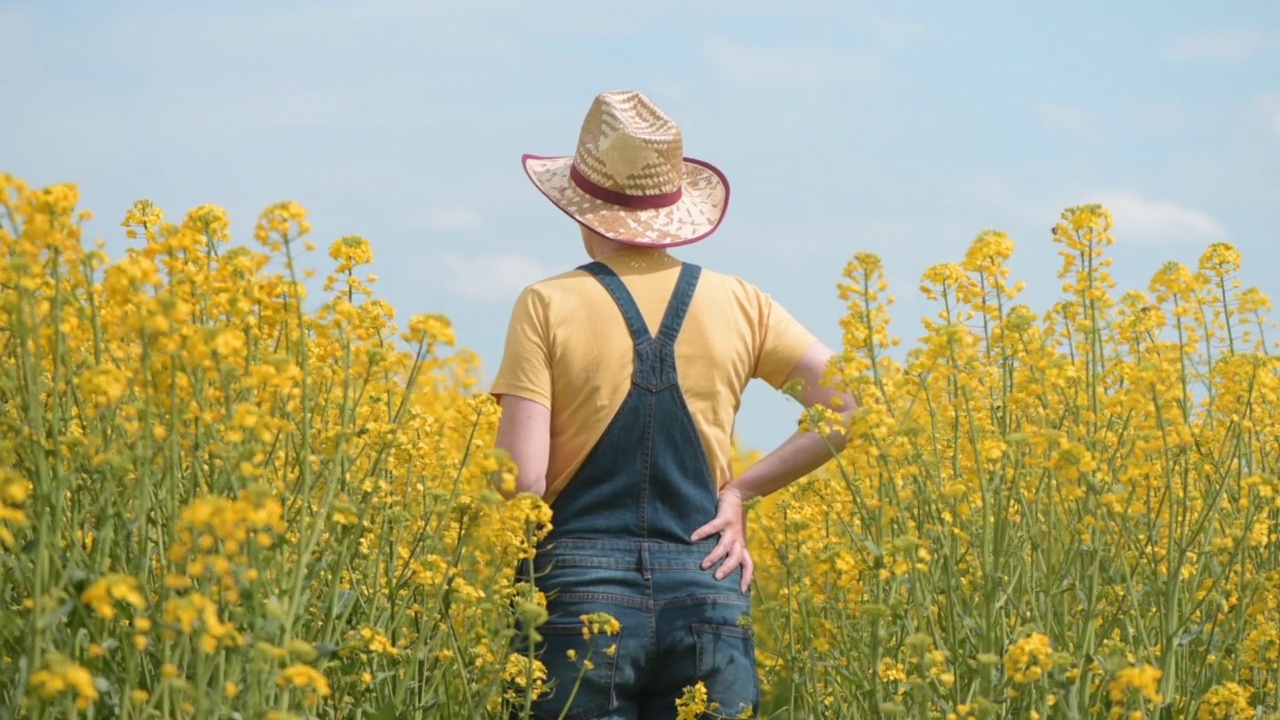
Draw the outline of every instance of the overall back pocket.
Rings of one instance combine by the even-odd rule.
[[[615,691],[616,647],[621,635],[598,634],[589,639],[583,637],[583,624],[548,623],[536,629],[543,639],[536,649],[537,657],[547,669],[547,683],[554,683],[548,694],[533,703],[533,715],[541,720],[557,720],[567,705],[569,711],[564,714],[564,720],[587,720],[613,709],[617,706]]]
[[[752,634],[749,629],[731,625],[702,623],[692,625],[696,648],[697,678],[706,684],[708,701],[718,705],[717,712],[721,716],[735,717],[750,709],[754,717],[759,711],[759,687]]]

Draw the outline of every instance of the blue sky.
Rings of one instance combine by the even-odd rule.
[[[362,234],[374,244],[379,292],[401,315],[440,311],[454,319],[460,339],[495,369],[511,303],[523,285],[583,261],[576,229],[529,185],[518,164],[521,153],[570,154],[590,98],[605,89],[642,89],[682,125],[688,155],[717,163],[730,177],[734,198],[721,231],[678,256],[755,281],[834,347],[842,307],[834,291],[845,262],[858,250],[881,254],[897,297],[894,331],[908,343],[920,333],[919,317],[933,311],[915,289],[926,266],[959,259],[976,233],[1002,228],[1019,243],[1013,265],[1034,308],[1045,309],[1060,293],[1049,230],[1063,206],[1098,201],[1116,214],[1115,274],[1122,288],[1143,287],[1165,259],[1194,262],[1207,243],[1227,239],[1245,253],[1244,281],[1280,297],[1280,5],[1273,0],[1226,2],[758,2],[412,2],[408,0],[184,3],[0,0],[0,168],[38,184],[75,181],[98,218],[89,228],[117,257],[126,243],[118,222],[133,199],[149,197],[174,217],[205,201],[226,206],[242,243],[262,207],[286,198],[308,206],[320,246],[344,234]],[[796,407],[763,386],[749,388],[738,426],[745,443],[766,450],[794,429]]]

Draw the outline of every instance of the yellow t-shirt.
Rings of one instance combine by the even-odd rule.
[[[551,439],[545,498],[549,503],[572,477],[623,402],[631,384],[634,347],[619,308],[596,278],[577,269],[529,285],[518,297],[509,323],[504,354],[491,392],[496,396],[510,394],[538,402],[551,408]],[[731,480],[731,447],[735,418],[747,381],[758,377],[778,389],[816,338],[764,292],[744,280],[704,269],[676,343],[676,366],[681,387],[718,488]],[[652,334],[656,334],[683,263],[662,251],[635,248],[609,254],[601,260],[618,274],[634,298]]]

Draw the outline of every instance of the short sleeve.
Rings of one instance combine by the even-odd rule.
[[[768,294],[757,291],[759,295],[760,319],[760,344],[754,377],[762,379],[776,389],[781,388],[805,351],[819,340]]]
[[[551,367],[547,313],[545,299],[531,287],[525,289],[518,297],[510,317],[502,359],[491,390],[494,396],[513,395],[525,398],[550,407],[552,392]]]

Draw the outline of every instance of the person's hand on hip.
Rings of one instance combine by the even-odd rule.
[[[716,570],[715,577],[719,581],[741,566],[742,571],[741,592],[747,593],[753,576],[754,564],[747,547],[746,536],[746,511],[740,491],[731,487],[725,487],[719,495],[717,513],[714,519],[696,530],[690,538],[695,542],[719,532],[719,542],[701,563],[704,570],[723,559],[723,564]]]

